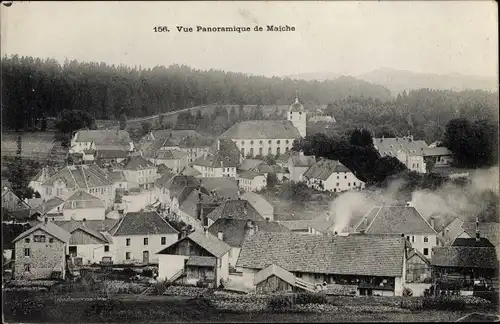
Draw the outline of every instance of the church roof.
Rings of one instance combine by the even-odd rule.
[[[299,102],[298,98],[296,98],[294,103],[290,106],[289,111],[290,112],[295,112],[304,111],[304,109],[303,105]]]
[[[229,128],[222,136],[223,138],[240,139],[294,139],[302,137],[299,132],[292,122],[287,120],[259,120],[257,121],[246,121],[238,123]]]

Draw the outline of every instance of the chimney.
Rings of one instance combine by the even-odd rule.
[[[476,217],[476,242],[480,242],[480,238],[479,223],[478,217]]]
[[[430,218],[430,224],[433,229],[435,229],[435,219],[432,215]]]
[[[326,219],[326,221],[329,221],[330,219],[330,214],[331,213],[327,212]]]
[[[208,230],[207,226],[203,226],[203,228],[205,236],[209,237],[208,236]]]
[[[217,151],[221,150],[220,149],[220,139],[217,139]]]
[[[223,241],[223,233],[224,232],[220,231],[219,230],[218,235],[219,240]]]
[[[398,139],[400,138],[396,137],[396,141],[400,140]]]
[[[45,217],[44,220],[44,224],[47,225],[48,221],[48,217]]]
[[[266,217],[266,221],[269,222],[270,220],[270,218],[268,217]]]
[[[405,206],[406,207],[413,207],[413,206],[411,202],[412,201],[408,201]]]
[[[247,223],[245,227],[245,235],[247,236],[251,236],[255,234],[255,228],[254,223],[251,219],[247,220]]]
[[[86,218],[83,218],[82,225],[84,228],[86,225]]]
[[[223,165],[223,161],[220,161],[220,166],[222,169]]]

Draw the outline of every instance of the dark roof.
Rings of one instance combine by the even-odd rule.
[[[479,225],[480,236],[488,239],[492,244],[496,246],[500,246],[500,223],[486,222],[488,223],[480,222]],[[463,222],[462,227],[466,233],[470,235],[471,237],[475,237],[476,227],[476,222]]]
[[[208,216],[211,220],[215,221],[220,218],[228,218],[259,221],[265,220],[263,216],[258,213],[256,209],[246,200],[229,200],[222,203],[216,209],[211,212]]]
[[[263,161],[258,159],[246,159],[238,166],[238,170],[247,171],[256,171],[256,169],[259,165],[263,164],[267,164]]]
[[[133,235],[144,235],[167,234],[177,234],[178,232],[164,219],[156,212],[152,211],[143,211],[139,212],[131,212],[126,214],[122,219],[109,233],[114,236]]]
[[[452,246],[456,246],[477,247],[495,247],[489,240],[485,238],[480,238],[478,242],[475,238],[458,238],[453,242]]]
[[[170,197],[178,197],[182,191],[185,187],[196,187],[200,185],[200,183],[198,179],[192,176],[177,175],[173,177],[163,186],[168,189],[170,192]]]
[[[96,238],[106,243],[110,243],[106,237],[103,234],[96,230],[90,227],[86,226],[87,224],[83,222],[71,220],[71,221],[62,222],[57,226],[59,226],[68,232],[72,234],[74,231],[79,230],[83,231]]]
[[[249,171],[245,171],[237,175],[241,178],[253,180],[255,177],[259,176],[263,176],[265,175],[259,172]]]
[[[97,232],[104,232],[109,231],[120,221],[117,219],[111,219],[107,218],[103,220],[86,220],[85,225],[85,227],[89,228]],[[54,221],[55,224],[63,228],[73,228],[70,226],[83,226],[83,221],[79,221],[71,220],[69,221]],[[71,223],[72,225],[67,225]]]
[[[184,138],[179,144],[179,147],[188,148],[199,148],[203,147],[203,148],[212,146],[213,140],[214,139],[203,137],[199,137],[192,136]]]
[[[116,171],[112,171],[108,172],[109,177],[115,182],[126,182],[126,178],[123,172],[124,171],[114,170]]]
[[[113,181],[107,172],[100,168],[94,164],[89,165],[75,165],[63,167],[45,182],[42,184],[45,186],[51,186],[59,179],[66,183],[68,188],[76,188],[87,189],[97,187],[102,187],[112,185]]]
[[[365,235],[341,236],[307,235],[292,233],[280,233],[258,232],[243,242],[241,250],[236,266],[255,269],[262,269],[272,264],[277,265],[288,271],[295,272],[376,276],[399,277],[403,276],[403,258],[405,251],[406,241],[403,237],[393,236]]]
[[[436,234],[436,231],[431,226],[414,207],[398,206],[378,206],[373,208],[368,214],[373,213],[373,209],[375,209],[375,215],[371,223],[364,233],[371,234]]]
[[[215,267],[216,265],[216,260],[218,260],[214,257],[198,256],[190,256],[187,261],[186,266],[205,267]]]
[[[352,172],[348,168],[338,161],[325,159],[322,159],[310,167],[302,176],[311,179],[327,180],[333,173],[338,172]]]
[[[309,167],[313,166],[316,162],[316,160],[315,156],[296,155],[292,155],[291,154],[290,159],[291,165],[290,163],[289,167],[293,166],[298,167]]]
[[[174,172],[166,171],[160,178],[155,181],[155,185],[158,187],[167,187],[176,175]]]
[[[157,173],[159,174],[168,173],[172,173],[173,171],[172,169],[168,167],[164,164],[163,163],[158,165],[157,166]]]
[[[154,168],[154,164],[139,155],[129,157],[124,164],[124,169],[127,170],[141,170],[145,169]]]
[[[224,218],[220,218],[212,224],[208,230],[214,235],[217,236],[219,232],[223,232],[223,241],[230,245],[232,247],[241,247],[242,244],[245,238],[245,234],[247,227],[247,220],[239,219]],[[259,232],[290,232],[290,230],[284,226],[277,222],[269,221],[253,221],[253,224],[256,225]]]
[[[198,205],[200,203],[207,203],[212,201],[211,197],[205,193],[201,192],[201,201],[200,198],[199,191],[194,188],[190,189],[186,187],[187,190],[184,192],[189,193],[186,197],[181,195],[179,198],[179,209],[185,213],[195,218],[197,217]]]
[[[295,277],[293,274],[276,265],[272,264],[255,274],[254,281],[254,285],[257,285],[272,276],[275,276],[279,278],[293,286],[296,284]]]
[[[260,120],[258,121],[246,121],[240,122],[234,125],[221,135],[221,137],[233,139],[296,139],[301,137],[297,129],[290,120]]]
[[[212,145],[211,152],[214,153],[218,152],[223,156],[228,157],[230,160],[239,162],[243,157],[240,151],[237,146],[231,139],[225,138],[220,138]]]
[[[432,254],[431,264],[434,266],[445,267],[456,267],[473,268],[494,269],[498,269],[499,261],[495,248],[487,247],[474,247],[452,246],[447,247],[436,247],[432,249],[433,253]]]
[[[215,236],[209,233],[210,232],[205,233],[201,231],[196,230],[183,238],[167,247],[161,251],[156,254],[166,254],[167,250],[176,245],[180,242],[184,240],[189,240],[195,243],[201,247],[214,256],[219,258],[228,252],[231,248],[228,244],[220,240]]]
[[[205,157],[203,156],[200,157],[193,162],[193,164],[202,166],[215,168],[232,167],[237,167],[239,163],[239,159],[229,156],[224,156],[221,152],[217,152],[214,154],[210,154]]]
[[[172,149],[170,150],[162,150],[158,151],[154,157],[163,160],[176,160],[181,159],[189,155],[187,152],[184,152],[176,149]]]
[[[451,151],[450,151],[445,147],[429,147],[427,148],[423,148],[423,155],[426,156],[441,156],[452,155]]]

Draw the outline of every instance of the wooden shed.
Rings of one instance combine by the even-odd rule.
[[[291,273],[276,265],[272,264],[255,274],[254,281],[255,288],[258,293],[271,293],[279,291],[292,291],[295,286],[295,276]]]

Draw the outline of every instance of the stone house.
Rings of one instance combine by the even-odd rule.
[[[364,182],[358,179],[351,170],[350,170],[338,161],[324,159],[320,159],[317,163],[310,167],[307,171],[303,173],[302,178],[306,183],[308,187],[321,191],[341,192],[351,190],[360,190],[364,188]]]

